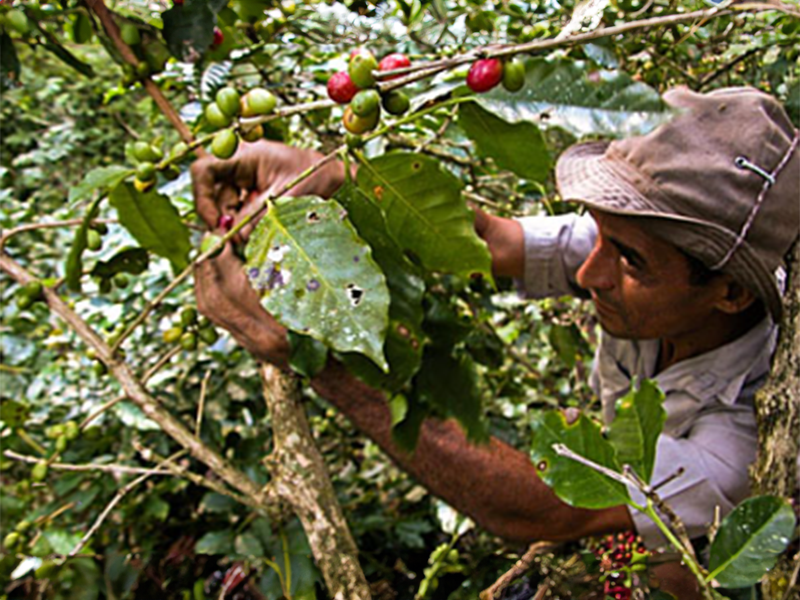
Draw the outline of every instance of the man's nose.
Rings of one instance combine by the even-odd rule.
[[[614,285],[614,257],[602,243],[598,241],[589,255],[577,272],[576,279],[579,286],[588,290],[599,290],[599,291],[611,289]]]

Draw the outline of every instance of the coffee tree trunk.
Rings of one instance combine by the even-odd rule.
[[[796,510],[800,507],[797,473],[798,439],[800,435],[800,241],[791,250],[788,268],[787,292],[784,301],[784,314],[777,348],[768,382],[755,398],[759,433],[759,445],[758,456],[751,473],[755,493],[773,495],[793,499]],[[781,600],[785,598],[798,598],[787,590],[797,576],[796,568],[800,555],[797,550],[785,553],[773,570],[764,577],[762,588],[766,600]]]

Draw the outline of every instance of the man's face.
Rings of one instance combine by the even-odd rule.
[[[628,339],[653,339],[676,340],[687,336],[700,335],[714,312],[719,290],[715,284],[699,286],[690,283],[690,267],[687,259],[676,247],[650,234],[639,225],[626,218],[596,211],[590,211],[598,226],[598,238],[590,255],[577,273],[577,283],[590,292],[595,305],[598,319],[603,329],[613,336]]]

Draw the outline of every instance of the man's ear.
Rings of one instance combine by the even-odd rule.
[[[748,288],[735,281],[726,274],[718,280],[717,284],[720,286],[718,298],[716,304],[716,308],[721,311],[728,314],[737,314],[742,312],[751,306],[757,299],[756,295]]]

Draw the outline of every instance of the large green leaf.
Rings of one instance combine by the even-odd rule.
[[[174,57],[180,60],[189,60],[194,59],[206,53],[213,41],[213,31],[216,21],[216,6],[212,6],[207,0],[193,0],[180,5],[176,4],[162,13],[163,25],[162,33],[167,46]]]
[[[373,198],[384,214],[389,233],[402,249],[417,256],[424,266],[429,269],[467,276],[480,273],[490,278],[491,258],[485,245],[475,234],[472,215],[461,196],[461,184],[456,177],[443,169],[434,159],[417,154],[403,152],[381,156],[367,162],[359,169],[358,186]]]
[[[126,182],[118,186],[109,196],[110,202],[117,210],[121,223],[143,247],[169,260],[175,271],[183,270],[188,264],[188,256],[191,249],[188,230],[181,220],[179,214],[168,198],[155,191],[140,194],[131,183]]]
[[[467,352],[458,352],[452,354],[443,349],[431,346],[426,349],[421,369],[414,381],[414,390],[422,404],[434,407],[442,417],[455,417],[464,428],[471,441],[484,441],[489,437],[482,415],[482,401],[474,362]]]
[[[510,123],[499,116],[475,103],[467,103],[459,108],[458,124],[476,144],[479,152],[483,156],[492,158],[499,167],[510,170],[522,178],[543,183],[547,178],[551,167],[549,154],[544,137],[538,127],[529,121]]]
[[[723,587],[737,588],[753,585],[775,564],[780,554],[784,552],[792,538],[796,523],[794,512],[788,501],[771,495],[747,499],[732,511],[722,522],[712,544],[710,553],[708,581],[715,580]]]
[[[120,165],[95,168],[87,173],[80,184],[70,189],[68,198],[70,203],[75,203],[88,197],[96,190],[101,189],[113,189],[128,177],[134,173],[134,170]]]
[[[389,323],[385,347],[386,357],[390,367],[389,373],[382,373],[359,355],[349,354],[342,357],[349,369],[367,383],[392,391],[399,390],[418,370],[421,360],[425,336],[422,326],[423,315],[422,302],[425,286],[419,269],[407,259],[400,248],[389,236],[384,218],[380,210],[362,190],[352,185],[346,185],[337,193],[336,198],[347,210],[349,218],[363,239],[370,244],[375,260],[385,274],[390,294]]]
[[[570,505],[581,508],[601,509],[624,504],[631,500],[626,487],[593,469],[567,457],[557,455],[553,448],[554,444],[563,444],[577,454],[601,466],[620,473],[620,468],[615,456],[613,447],[601,435],[599,426],[583,414],[573,424],[568,424],[564,415],[557,411],[544,411],[535,417],[532,425],[533,435],[531,455],[541,479],[563,500]]]
[[[384,275],[373,259],[369,246],[359,238],[351,223],[346,218],[346,211],[335,201],[308,196],[297,198],[280,198],[258,224],[247,247],[247,274],[254,288],[263,293],[262,304],[286,327],[319,340],[339,352],[362,352],[385,371],[388,367],[382,350],[388,324],[389,293]]]
[[[628,464],[648,484],[651,477],[656,454],[656,444],[666,419],[666,412],[663,407],[664,395],[652,380],[643,380],[637,390],[632,390],[617,402],[615,418],[609,429],[608,439],[617,452],[617,460],[621,465]]]
[[[578,137],[591,134],[624,137],[643,134],[669,119],[673,114],[655,90],[642,83],[634,81],[625,73],[613,71],[602,71],[594,74],[590,80],[584,63],[563,59],[551,60],[537,58],[526,61],[526,85],[520,92],[510,93],[498,86],[489,93],[478,96],[476,100],[482,107],[511,123],[528,122],[543,126],[558,126]]]

